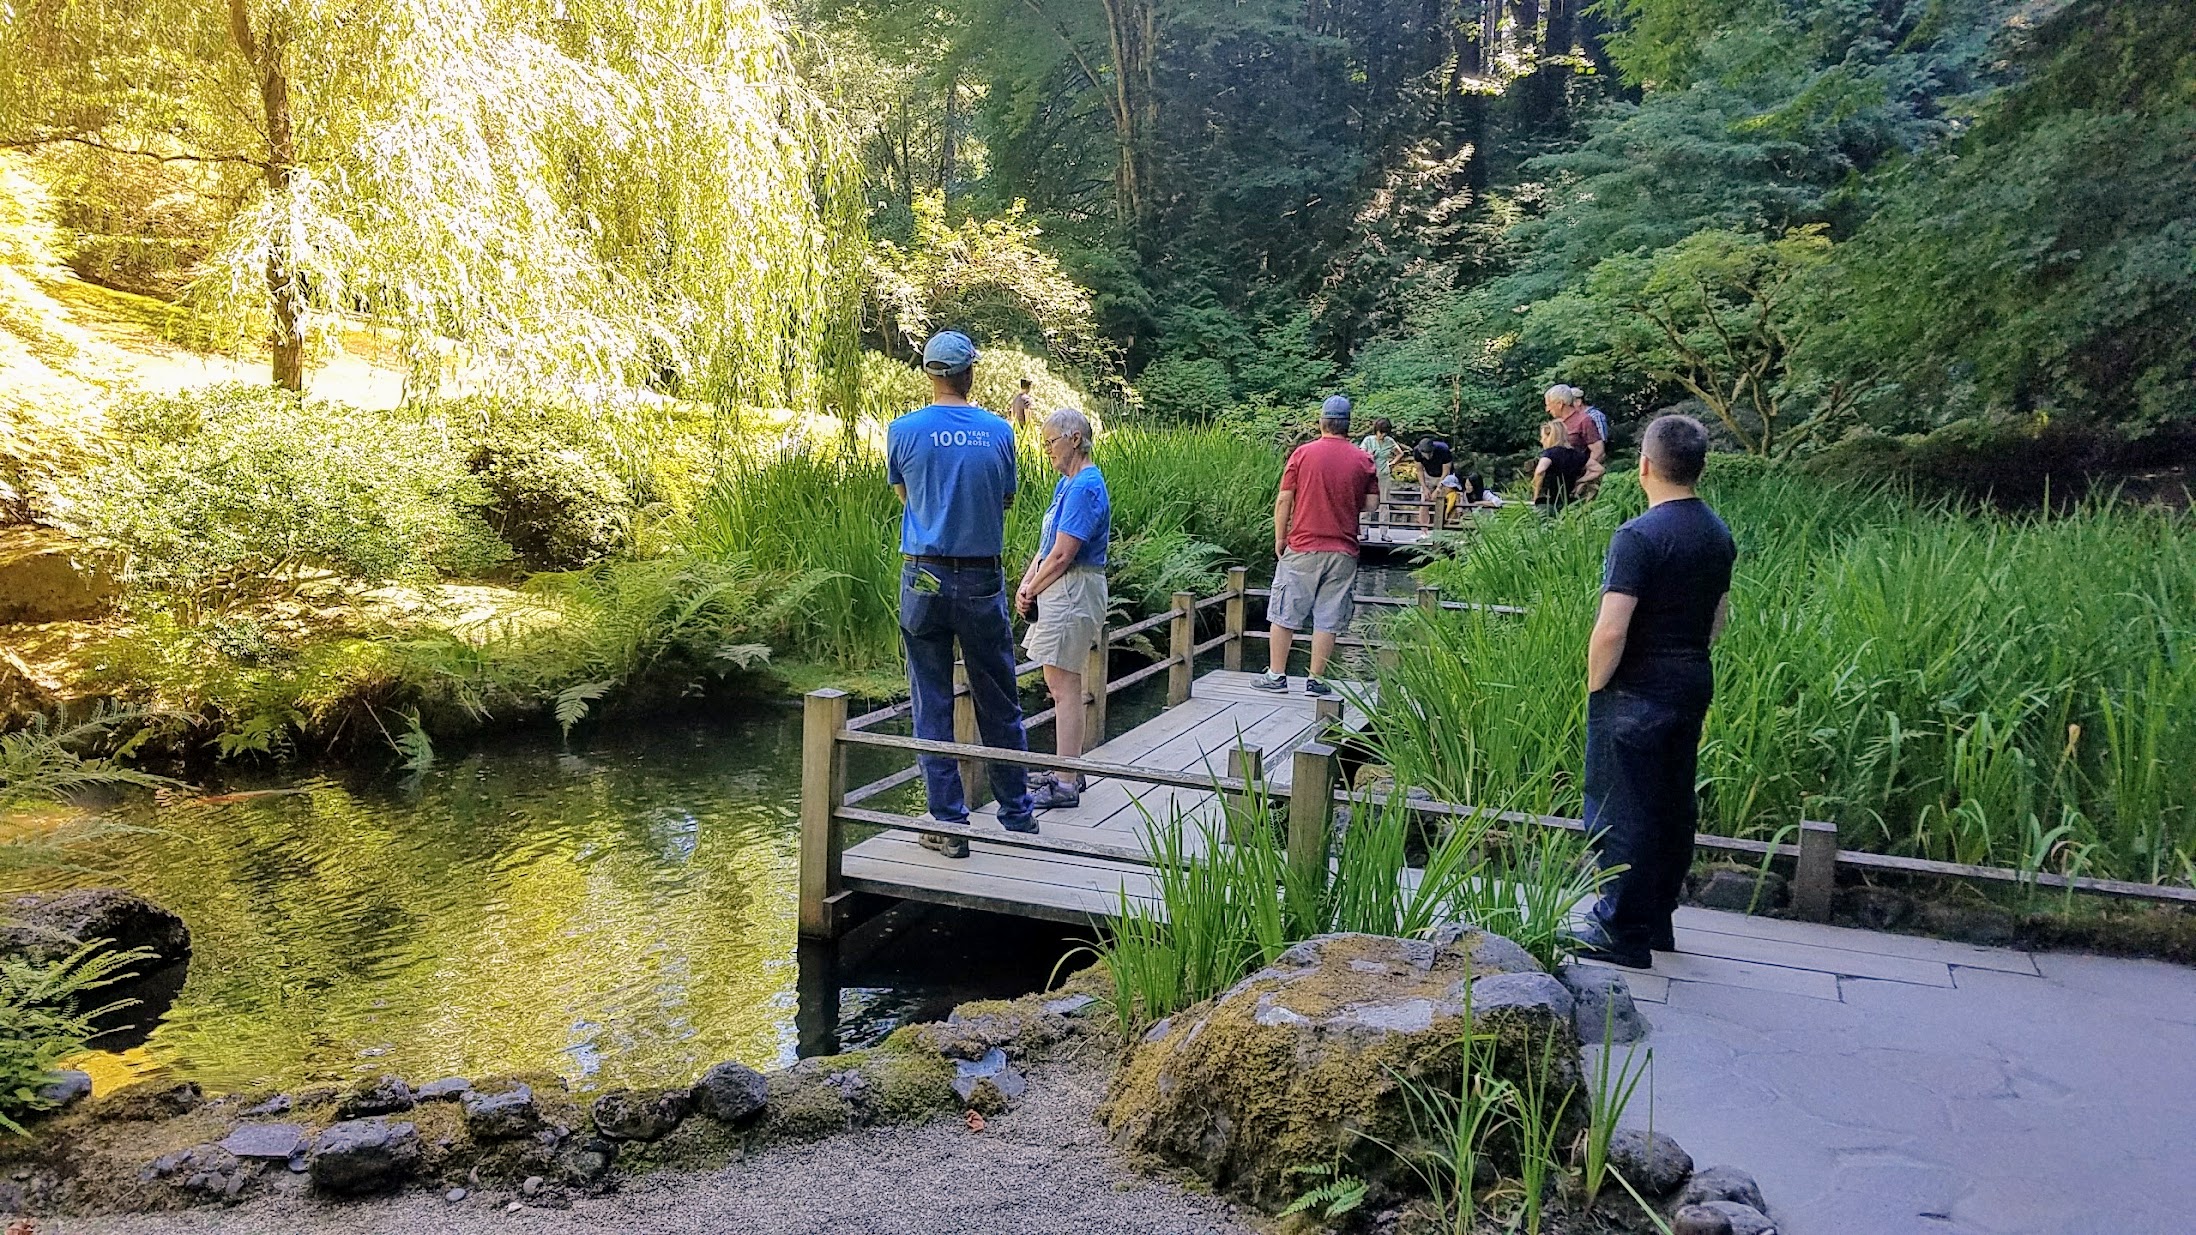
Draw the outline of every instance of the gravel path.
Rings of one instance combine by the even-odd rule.
[[[527,1209],[506,1213],[513,1193],[486,1189],[454,1205],[431,1193],[373,1202],[326,1206],[303,1196],[270,1198],[227,1209],[92,1219],[41,1219],[38,1235],[287,1235],[297,1232],[357,1235],[579,1232],[642,1235],[933,1235],[939,1232],[1010,1232],[1021,1235],[1133,1232],[1139,1235],[1252,1235],[1256,1231],[1222,1202],[1130,1171],[1111,1150],[1092,1116],[1109,1072],[1098,1062],[1060,1062],[1033,1071],[1030,1093],[1014,1111],[993,1119],[980,1135],[949,1119],[917,1127],[861,1130],[811,1144],[779,1147],[710,1172],[662,1172],[627,1181],[612,1196],[576,1199],[569,1210]]]

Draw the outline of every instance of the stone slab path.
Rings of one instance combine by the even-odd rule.
[[[1702,1166],[1731,1163],[1755,1174],[1785,1235],[2189,1235],[2196,1221],[2196,970],[2165,963],[1995,949],[1687,908],[1678,915],[1679,953],[1657,953],[1653,971],[1626,974],[1653,1028],[1640,1047],[1654,1049],[1653,1125],[1677,1138]],[[1647,1123],[1645,1085],[1626,1122]]]

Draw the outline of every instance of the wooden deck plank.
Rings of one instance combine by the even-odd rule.
[[[1217,819],[1217,796],[1208,790],[1103,779],[1090,784],[1079,807],[1042,812],[1039,824],[1089,844],[1118,848],[1121,862],[1099,854],[1045,854],[986,842],[1004,836],[992,805],[971,814],[971,856],[954,860],[920,846],[912,834],[888,830],[850,847],[842,857],[846,886],[857,890],[1071,921],[1113,915],[1124,887],[1137,899],[1155,904],[1151,874],[1144,864],[1146,816],[1165,823],[1180,811],[1184,822]],[[1196,679],[1190,700],[1090,751],[1092,759],[1176,772],[1205,770],[1224,776],[1228,750],[1241,743],[1266,752],[1268,785],[1277,792],[1288,788],[1293,750],[1320,730],[1314,700],[1300,693],[1280,694],[1249,689],[1255,674],[1214,669]],[[1345,723],[1365,723],[1352,708]],[[1192,835],[1189,848],[1201,848],[1201,838]]]

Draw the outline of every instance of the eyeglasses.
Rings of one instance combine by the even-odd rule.
[[[1042,439],[1042,444],[1044,448],[1049,449],[1051,445],[1067,439],[1067,434],[1061,434],[1048,437]]]

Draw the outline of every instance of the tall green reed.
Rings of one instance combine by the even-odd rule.
[[[1807,817],[1839,822],[1845,845],[1931,858],[2059,870],[2076,861],[2110,877],[2185,881],[2196,838],[2196,528],[2186,515],[2096,501],[2063,514],[2019,518],[1912,502],[1882,491],[1717,458],[1703,490],[1740,542],[1727,635],[1716,651],[1717,697],[1702,743],[1703,827],[1726,834],[1762,838]],[[1584,731],[1583,656],[1609,533],[1644,504],[1634,481],[1617,477],[1600,500],[1550,518],[1511,510],[1423,572],[1453,597],[1532,606],[1528,616],[1410,613],[1396,619],[1401,648],[1382,680],[1375,745],[1400,776],[1451,800],[1578,814]]]
[[[806,658],[858,669],[893,666],[900,656],[897,631],[900,505],[886,481],[884,461],[874,449],[802,440],[766,449],[747,447],[728,453],[715,480],[697,504],[682,544],[704,557],[742,556],[767,571],[826,576],[787,634],[793,651]],[[1122,429],[1101,436],[1094,457],[1106,476],[1113,512],[1112,584],[1117,601],[1137,617],[1162,607],[1175,590],[1211,591],[1220,585],[1224,561],[1256,565],[1270,560],[1271,507],[1282,461],[1268,448],[1212,431]],[[1035,550],[1057,476],[1033,448],[1022,451],[1019,496],[1006,515],[1006,569],[1018,573]]]
[[[1323,867],[1288,862],[1273,801],[1262,791],[1224,800],[1225,818],[1185,817],[1178,809],[1165,821],[1146,819],[1147,852],[1151,855],[1156,903],[1138,902],[1122,892],[1117,918],[1098,950],[1115,982],[1115,1009],[1125,1027],[1138,1027],[1222,992],[1302,939],[1338,931],[1416,937],[1445,922],[1465,922],[1516,940],[1552,971],[1567,949],[1564,927],[1573,908],[1597,889],[1603,876],[1585,858],[1581,840],[1563,832],[1512,838],[1488,812],[1452,820],[1429,834],[1421,832],[1404,796],[1357,799]]]

